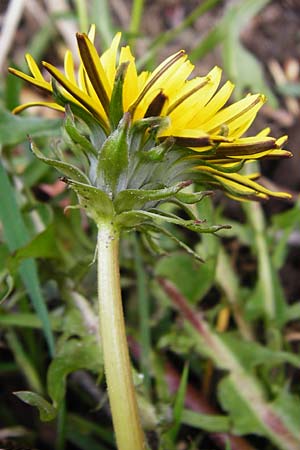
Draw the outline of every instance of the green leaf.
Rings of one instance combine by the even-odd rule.
[[[246,397],[242,396],[237,388],[233,378],[231,376],[227,376],[218,384],[218,397],[224,410],[229,413],[232,432],[238,434],[250,434],[254,433],[260,435],[265,435],[265,431],[263,427],[260,419],[255,410],[259,407],[260,396],[254,395],[252,400],[258,403],[254,403],[249,402],[249,396],[252,392],[248,392]],[[249,388],[245,383],[245,389]]]
[[[189,410],[183,410],[181,420],[183,424],[202,430],[204,430],[213,433],[222,433],[229,432],[231,424],[230,422],[230,418],[226,416],[222,415],[208,414],[203,414],[199,413]]]
[[[276,399],[272,403],[272,405],[278,414],[282,418],[286,425],[294,434],[299,436],[299,428],[300,406],[300,399],[299,395],[295,395],[290,393],[285,387],[279,394]]]
[[[173,418],[174,422],[172,427],[168,432],[168,436],[172,442],[175,442],[179,431],[182,418],[184,405],[188,379],[189,368],[189,364],[186,362],[183,370],[179,386],[175,400],[173,410]]]
[[[240,362],[246,370],[250,370],[257,366],[266,365],[270,367],[278,366],[284,363],[289,363],[296,367],[300,367],[300,356],[287,352],[273,350],[258,343],[253,341],[248,341],[241,339],[239,335],[229,332],[225,333],[221,333],[219,337],[226,346],[235,356]]]
[[[26,245],[29,240],[29,234],[17,204],[11,184],[7,175],[1,163],[0,164],[0,218],[3,224],[4,236],[10,251],[13,252],[22,246]],[[21,277],[34,307],[43,325],[43,328],[51,354],[54,354],[54,341],[49,320],[48,312],[42,294],[36,264],[33,259],[29,259],[21,263],[20,270]]]
[[[56,245],[56,241],[53,223],[44,230],[32,239],[29,243],[24,246],[19,248],[13,256],[11,256],[8,262],[8,266],[11,271],[14,271],[24,259],[33,258],[58,258],[59,254],[59,251]]]
[[[27,117],[18,117],[0,108],[0,145],[8,145],[13,146],[18,144],[27,140],[29,134],[33,137],[39,136],[52,136],[60,133],[61,120],[46,119]]]
[[[187,298],[193,303],[195,303],[203,298],[213,284],[214,280],[216,261],[211,258],[205,262],[205,264],[200,265],[195,262],[194,258],[186,254],[175,254],[168,256],[161,259],[156,266],[156,275],[166,278],[173,282],[186,298]]]
[[[80,340],[76,339],[71,339],[63,344],[61,351],[56,356],[50,364],[47,376],[48,393],[52,400],[55,407],[59,407],[65,396],[66,384],[66,377],[72,372],[81,369],[87,369],[99,374],[103,370],[102,357],[100,352],[99,345],[96,341],[94,336],[86,336],[85,338]]]
[[[29,391],[19,391],[14,393],[19,399],[31,406],[37,407],[39,411],[41,421],[50,421],[55,418],[57,414],[57,410],[47,401],[40,395],[36,393]]]
[[[73,165],[66,162],[53,159],[44,156],[33,142],[31,140],[31,148],[36,157],[48,165],[54,167],[64,175],[73,179],[79,182],[89,184],[89,180],[87,176],[79,169]]]

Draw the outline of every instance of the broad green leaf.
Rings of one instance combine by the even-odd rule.
[[[300,358],[299,356],[289,352],[273,350],[254,341],[248,341],[241,339],[239,335],[229,332],[225,333],[221,333],[219,337],[226,346],[236,357],[247,371],[249,371],[257,366],[267,365],[269,367],[277,366],[284,363],[289,363],[296,367],[300,367]]]
[[[212,258],[200,265],[196,262],[194,258],[186,254],[178,254],[178,253],[163,258],[159,260],[156,266],[156,275],[159,276],[165,277],[174,283],[184,296],[188,298],[193,303],[195,303],[203,298],[203,297],[211,287],[214,280],[215,270],[215,262]]]
[[[266,408],[267,404],[264,405],[264,401],[263,394],[257,385],[253,391],[248,392],[243,395],[236,386],[234,378],[230,376],[226,376],[218,385],[218,397],[224,410],[228,413],[232,431],[235,433],[243,435],[253,433],[264,436],[265,432],[262,422],[256,411],[257,408],[263,406]],[[246,382],[244,388],[247,389],[252,388],[252,384],[248,385]],[[249,402],[249,396],[253,395],[253,402]]]
[[[46,400],[40,395],[36,393],[28,391],[18,391],[13,393],[21,400],[31,406],[37,407],[39,411],[41,421],[50,421],[55,418],[57,414],[57,410]]]
[[[250,379],[245,379],[244,390],[237,389],[237,375],[233,376],[229,375],[220,382],[218,390],[218,396],[224,410],[228,412],[231,420],[233,432],[239,434],[248,434],[253,433],[265,436],[281,450],[297,450],[300,445],[299,420],[299,399],[287,393],[280,396],[272,403],[267,402],[265,395],[259,388],[258,383],[248,383]]]
[[[56,242],[53,223],[52,225],[48,226],[45,230],[33,238],[29,243],[24,246],[19,248],[10,258],[8,262],[8,266],[11,271],[15,270],[24,259],[33,258],[59,258],[59,251],[56,245]]]
[[[215,433],[220,432],[229,432],[231,424],[229,417],[223,415],[207,414],[203,414],[195,412],[191,410],[183,409],[181,420],[183,424],[196,428],[210,432]]]
[[[94,336],[87,336],[83,339],[71,339],[63,344],[61,349],[51,363],[48,370],[47,379],[48,393],[52,400],[55,407],[59,407],[64,398],[66,387],[66,377],[72,372],[81,369],[85,369],[90,370],[99,374],[103,370],[102,357],[100,350],[99,345],[96,341]]]
[[[45,119],[34,117],[18,117],[0,108],[0,145],[8,145],[13,146],[27,140],[29,135],[33,137],[38,136],[52,136],[60,133],[61,120]]]
[[[272,405],[283,420],[289,429],[294,433],[299,436],[300,432],[299,431],[300,403],[300,399],[299,395],[295,395],[288,392],[287,388],[284,388],[278,395],[272,403]]]

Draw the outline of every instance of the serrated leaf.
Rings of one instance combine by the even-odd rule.
[[[228,332],[226,333],[222,333],[218,336],[226,346],[235,356],[246,370],[250,370],[257,366],[266,365],[269,367],[273,367],[285,363],[289,363],[296,367],[300,367],[300,357],[289,352],[273,350],[258,343],[253,341],[247,341],[242,339],[234,333]]]
[[[0,108],[0,145],[8,145],[13,146],[18,144],[27,140],[27,136],[30,135],[33,137],[40,136],[50,136],[57,135],[60,131],[61,120],[45,119],[33,117],[16,116]]]
[[[299,436],[300,440],[299,424],[300,410],[300,399],[299,395],[291,394],[288,390],[284,388],[279,394],[276,398],[271,404],[277,412],[283,419],[287,426],[294,434]]]
[[[246,397],[242,396],[240,392],[236,387],[234,380],[230,375],[221,380],[218,386],[218,397],[224,410],[229,413],[231,426],[233,432],[241,435],[254,433],[263,436],[265,435],[265,431],[260,419],[257,415],[256,410],[260,405],[264,403],[263,393],[256,389],[252,392],[253,398],[253,403],[249,403],[249,395],[251,395],[251,390]],[[253,386],[245,384],[245,389],[251,388]]]
[[[185,254],[174,254],[161,259],[156,266],[156,275],[165,277],[174,283],[184,296],[188,298],[193,303],[195,303],[203,298],[212,285],[215,275],[216,261],[211,258],[202,265],[196,264],[194,258]]]
[[[17,270],[16,269],[22,260],[29,258],[57,258],[59,255],[59,251],[56,245],[56,241],[54,232],[54,228],[53,223],[43,231],[33,238],[29,243],[22,247],[18,249],[14,255],[9,258],[8,266],[11,271]]]
[[[183,424],[202,430],[204,430],[213,433],[222,433],[229,432],[231,424],[229,417],[224,415],[208,414],[203,414],[195,412],[194,411],[185,409],[182,414],[181,420]]]
[[[69,163],[62,161],[49,158],[44,156],[42,152],[38,149],[36,145],[31,141],[31,148],[36,157],[43,162],[50,166],[55,168],[64,175],[82,183],[86,183],[89,184],[89,180],[87,176],[79,169],[73,165]]]
[[[55,418],[57,414],[57,410],[53,406],[53,405],[46,400],[40,395],[36,393],[29,391],[18,391],[13,393],[21,400],[31,406],[37,407],[39,411],[41,421],[50,421]]]
[[[68,341],[63,343],[63,347],[50,364],[47,376],[48,393],[52,400],[55,407],[59,407],[64,398],[66,387],[66,378],[70,373],[80,369],[87,369],[99,374],[103,370],[102,357],[100,350],[99,345],[96,341],[94,336],[86,336],[85,338],[80,340],[76,339],[71,339]]]

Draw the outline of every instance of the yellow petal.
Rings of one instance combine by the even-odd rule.
[[[196,130],[178,129],[179,130],[174,129],[171,136],[175,138],[177,143],[185,147],[206,147],[211,143],[210,138],[208,134],[200,130]],[[163,137],[163,130],[160,136],[161,137]]]
[[[207,77],[196,77],[194,78],[186,81],[183,87],[174,95],[172,95],[171,100],[172,100],[170,105],[166,113],[169,114],[171,113],[181,104],[188,98],[204,86],[209,82],[209,78]]]
[[[67,50],[65,54],[64,61],[64,68],[66,76],[71,83],[76,84],[76,80],[74,66],[74,62],[72,54],[70,50]]]
[[[146,95],[150,92],[150,98],[153,91],[155,91],[157,95],[158,90],[164,89],[168,79],[171,79],[185,61],[187,57],[184,51],[180,51],[173,55],[172,55],[160,64],[148,78],[144,86],[137,99],[131,107],[131,109],[133,112]]]
[[[93,23],[90,27],[89,31],[88,32],[88,37],[91,42],[94,43],[96,30],[96,25],[94,24]]]
[[[217,133],[220,129],[222,125],[227,124],[229,131],[230,136],[230,130],[234,130],[239,127],[243,125],[244,123],[253,119],[264,102],[265,98],[261,95],[257,94],[258,95],[250,95],[243,99],[227,107],[216,113],[214,117],[210,120],[202,124],[202,128],[206,131],[210,133]]]
[[[51,109],[57,110],[63,112],[65,111],[64,107],[61,106],[56,103],[50,102],[35,101],[37,102],[29,102],[21,105],[13,109],[12,113],[15,114],[17,114],[30,107],[38,106],[42,106],[47,107]]]
[[[81,58],[90,81],[104,109],[108,114],[109,106],[109,99],[111,96],[112,89],[108,80],[106,74],[102,65],[98,54],[94,46],[86,34],[77,33],[77,40]]]
[[[222,87],[207,104],[203,107],[201,111],[191,119],[187,126],[194,128],[201,127],[203,123],[204,123],[211,119],[226,103],[230,97],[234,88],[234,86],[231,82],[227,81]]]
[[[35,61],[31,55],[27,53],[25,56],[26,61],[29,68],[31,72],[35,79],[39,80],[43,82],[45,81],[39,68]]]
[[[207,83],[203,83],[197,91],[193,92],[191,96],[187,96],[185,100],[180,103],[170,114],[171,119],[173,124],[178,128],[182,127],[193,128],[193,127],[189,125],[193,118],[201,114],[202,109],[209,101],[215,93],[219,85],[221,78],[221,74],[222,72],[220,68],[216,67],[207,75]]]
[[[115,79],[117,62],[116,63],[118,50],[121,38],[121,34],[122,33],[118,32],[113,39],[113,40],[110,47],[101,55],[100,60],[107,77],[107,79],[110,85],[111,91],[112,91]]]
[[[129,109],[130,105],[137,99],[139,91],[138,86],[138,77],[135,63],[135,59],[132,54],[129,46],[121,48],[119,63],[119,65],[126,62],[129,62],[125,76],[124,80],[123,89],[123,108],[125,112]]]
[[[43,62],[44,67],[48,70],[51,75],[61,84],[68,93],[89,111],[97,118],[102,122],[107,124],[107,118],[102,113],[99,109],[99,104],[94,101],[94,100],[72,83],[54,66],[46,62]]]
[[[237,173],[227,173],[219,171],[211,167],[207,166],[196,166],[199,171],[207,172],[210,174],[224,186],[231,190],[231,189],[241,195],[252,195],[258,193],[263,194],[267,196],[272,196],[282,198],[291,198],[291,195],[287,193],[270,191],[263,186],[251,180],[251,176],[247,176]]]
[[[8,68],[9,72],[30,83],[31,84],[36,86],[48,92],[52,93],[52,88],[50,83],[43,80],[37,79],[26,74],[18,70],[13,68]]]

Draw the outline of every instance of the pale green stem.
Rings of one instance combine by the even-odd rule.
[[[118,450],[142,450],[146,448],[146,444],[141,426],[133,382],[126,335],[120,287],[119,258],[119,234],[112,224],[107,222],[98,225],[98,287],[99,309],[101,339],[106,379],[114,429],[117,442]]]
[[[247,215],[255,234],[255,240],[259,269],[259,273],[261,280],[261,285],[263,293],[263,302],[266,316],[268,320],[273,321],[276,315],[275,290],[273,283],[272,273],[271,260],[267,243],[265,219],[263,213],[261,205],[257,202],[253,202],[245,205]]]

